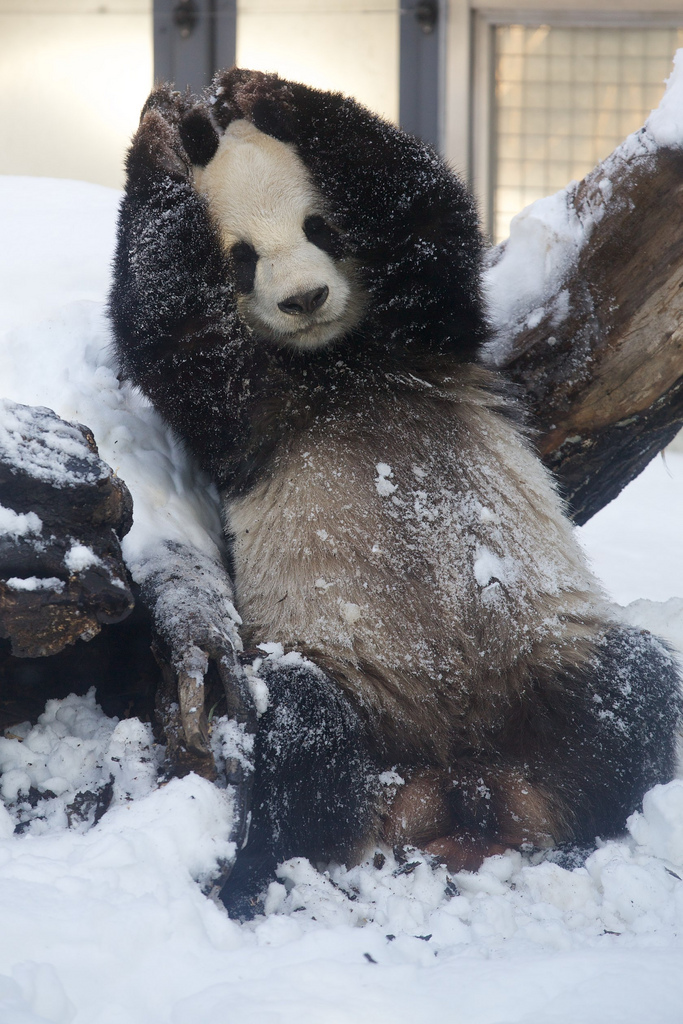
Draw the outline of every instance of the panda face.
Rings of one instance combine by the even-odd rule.
[[[350,263],[343,258],[342,238],[325,216],[324,205],[294,147],[267,136],[245,120],[230,123],[212,160],[204,167],[194,168],[195,185],[206,200],[232,264],[238,305],[242,317],[259,336],[282,345],[305,349],[318,348],[348,333],[358,321],[365,306]]]

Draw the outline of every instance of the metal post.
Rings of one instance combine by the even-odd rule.
[[[190,88],[191,92],[200,92],[209,84],[215,71],[234,64],[236,39],[236,0],[154,0],[153,10],[154,22],[154,80],[173,82],[178,89]]]
[[[236,60],[237,0],[213,0],[215,30],[213,37],[212,68],[211,76],[215,71],[232,67]]]
[[[443,142],[443,79],[446,10],[444,0],[402,0],[400,15],[400,71],[399,120],[402,128],[441,149]]]

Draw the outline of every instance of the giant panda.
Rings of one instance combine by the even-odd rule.
[[[346,97],[235,68],[218,76],[206,96],[196,100],[161,87],[147,101],[128,159],[110,310],[122,374],[147,394],[219,485],[239,608],[249,643],[275,642],[301,655],[263,663],[270,703],[257,728],[251,833],[222,895],[231,913],[245,914],[283,857],[350,860],[376,842],[417,846],[455,870],[475,867],[490,853],[513,847],[588,843],[619,832],[648,787],[672,778],[681,701],[677,665],[662,641],[616,622],[585,562],[548,473],[537,459],[507,385],[478,360],[488,327],[480,287],[482,247],[473,201],[460,181],[431,149]]]

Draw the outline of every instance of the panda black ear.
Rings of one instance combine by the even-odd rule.
[[[279,78],[277,74],[249,70],[236,67],[217,75],[214,81],[213,116],[223,130],[232,120],[245,118],[251,122],[258,130],[283,142],[292,142],[296,140],[297,119],[296,110],[293,104],[293,84]]]
[[[183,117],[179,126],[179,132],[185,150],[193,165],[205,166],[215,155],[219,142],[219,137],[206,111],[196,107]]]

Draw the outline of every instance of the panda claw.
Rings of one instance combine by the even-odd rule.
[[[228,716],[241,723],[245,723],[247,733],[256,733],[256,712],[253,699],[244,669],[234,656],[224,654],[215,659],[218,672],[225,696]]]
[[[188,749],[201,756],[210,756],[210,749],[208,723],[204,704],[205,692],[203,673],[181,669],[178,673],[178,694],[181,722]]]

